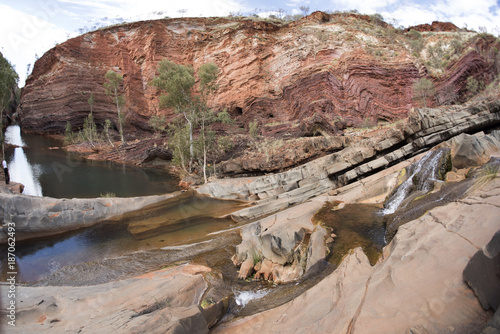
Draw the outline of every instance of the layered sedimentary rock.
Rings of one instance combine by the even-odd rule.
[[[218,198],[237,198],[258,201],[255,206],[243,209],[232,214],[234,220],[245,222],[276,212],[294,204],[301,203],[310,198],[323,194],[340,186],[356,181],[429,149],[464,132],[475,132],[500,125],[500,103],[495,100],[483,100],[469,105],[437,109],[414,109],[406,122],[400,123],[398,127],[381,130],[341,150],[282,173],[238,180],[219,180],[200,187],[198,191]],[[238,162],[232,161],[232,165]]]
[[[144,207],[151,204],[166,200],[176,196],[172,194],[134,198],[106,198],[84,199],[59,199],[47,197],[37,197],[18,194],[0,193],[1,202],[0,209],[0,217],[2,221],[0,232],[0,244],[7,242],[8,223],[14,223],[16,227],[16,241],[58,234],[72,230],[91,226],[97,223]]]
[[[316,12],[307,17],[289,24],[270,21],[246,19],[202,18],[169,19],[139,22],[101,29],[69,40],[51,49],[38,60],[22,92],[20,118],[24,129],[42,133],[63,132],[68,120],[74,128],[81,127],[90,110],[88,99],[92,92],[95,100],[93,108],[96,123],[102,125],[107,118],[116,122],[116,112],[111,98],[105,95],[103,85],[106,71],[113,70],[124,75],[123,90],[127,102],[124,110],[127,114],[125,132],[130,136],[152,130],[147,122],[152,115],[165,115],[169,121],[175,116],[173,111],[158,108],[158,93],[149,83],[155,75],[157,63],[164,58],[198,69],[205,62],[215,62],[220,69],[217,93],[210,97],[209,104],[216,110],[228,109],[241,128],[254,119],[258,120],[264,135],[277,134],[295,136],[313,135],[317,132],[328,134],[338,133],[346,127],[405,117],[414,104],[412,84],[428,72],[419,60],[412,55],[406,41],[395,43],[392,27],[362,15],[332,15]],[[499,43],[495,40],[483,39],[470,43],[468,51],[461,55],[446,69],[442,79],[434,78],[438,93],[452,90],[454,97],[462,98],[466,92],[465,80],[472,75],[486,83],[498,72],[492,51]]]

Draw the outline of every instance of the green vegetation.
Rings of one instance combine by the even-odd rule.
[[[4,127],[3,114],[4,109],[8,106],[9,102],[11,99],[13,90],[17,87],[17,84],[19,79],[18,75],[8,60],[0,53],[0,142],[2,146],[2,156],[4,156],[4,142],[3,125]]]
[[[111,192],[108,192],[104,194],[100,194],[100,197],[103,198],[112,198],[116,197],[116,194]]]
[[[164,115],[159,116],[157,115],[153,115],[148,122],[148,123],[152,128],[154,132],[158,135],[167,130],[166,119]]]
[[[249,132],[250,136],[254,139],[256,139],[259,133],[258,122],[255,118],[254,120],[249,123]]]
[[[204,309],[210,308],[210,307],[216,303],[214,299],[210,297],[203,299],[200,306]]]
[[[435,90],[433,82],[428,79],[424,78],[420,79],[414,83],[413,88],[414,98],[426,108],[427,106],[428,101],[433,98],[435,94]]]
[[[125,115],[122,110],[125,103],[125,98],[123,94],[120,94],[120,85],[123,80],[123,75],[117,73],[111,70],[110,70],[105,74],[105,78],[109,81],[103,84],[107,95],[112,95],[113,101],[117,107],[118,119],[119,131],[122,143],[126,143],[125,142],[123,131],[123,126],[125,119]]]
[[[471,76],[467,78],[466,88],[469,93],[471,96],[475,96],[477,94],[481,91],[482,91],[484,87],[484,83],[477,80],[475,77]]]
[[[500,170],[500,166],[498,165],[492,164],[488,164],[481,168],[481,169],[479,173],[476,177],[476,179],[471,187],[468,192],[472,192],[478,189],[483,187],[492,181],[497,177]]]
[[[159,98],[160,107],[172,108],[179,116],[168,126],[171,136],[169,145],[173,151],[173,162],[177,164],[187,173],[191,172],[194,167],[194,162],[197,161],[203,172],[205,182],[208,182],[207,168],[210,157],[214,160],[214,175],[215,173],[215,162],[219,156],[231,147],[227,139],[217,136],[211,125],[216,122],[226,124],[232,123],[229,113],[225,110],[217,114],[207,107],[207,98],[216,91],[218,87],[216,82],[219,70],[215,63],[207,63],[200,66],[197,73],[199,83],[197,89],[195,89],[196,78],[192,67],[176,64],[164,58],[157,67],[158,75],[150,83],[162,93]],[[161,119],[156,118],[151,120],[157,129],[162,130]]]

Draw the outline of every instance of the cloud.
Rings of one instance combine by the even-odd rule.
[[[2,20],[0,20],[0,40],[1,50],[5,57],[16,67],[16,71],[20,78],[19,84],[23,87],[26,76],[26,71],[28,64],[34,64],[36,53],[40,56],[57,43],[66,40],[72,33],[64,28],[58,27],[49,21],[54,19],[59,13],[57,8],[53,6],[40,7],[36,15],[27,14],[6,5],[0,5],[0,11],[2,14]]]

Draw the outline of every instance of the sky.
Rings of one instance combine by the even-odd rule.
[[[32,69],[35,60],[57,44],[76,36],[97,25],[118,23],[120,19],[129,22],[146,19],[173,17],[225,16],[232,13],[268,15],[274,11],[281,9],[292,15],[301,13],[300,7],[308,7],[310,13],[316,10],[335,11],[355,10],[364,14],[381,14],[385,21],[397,26],[407,27],[418,24],[429,23],[436,20],[452,22],[460,28],[467,27],[478,31],[482,26],[490,33],[500,37],[500,0],[439,0],[435,1],[423,0],[274,0],[184,0],[180,1],[164,0],[6,0],[0,0],[0,51],[14,66],[20,78],[19,87],[24,86],[25,79]]]

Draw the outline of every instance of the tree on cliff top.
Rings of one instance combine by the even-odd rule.
[[[2,156],[4,156],[4,147],[3,124],[3,111],[10,101],[13,88],[16,87],[19,79],[18,75],[8,60],[0,53],[0,140],[2,147]]]
[[[123,132],[124,114],[121,109],[125,103],[125,98],[123,94],[119,94],[120,84],[123,80],[123,75],[117,73],[112,70],[110,70],[105,74],[105,78],[109,81],[103,84],[107,95],[111,95],[115,104],[116,102],[118,117],[119,131],[121,138],[122,143],[125,143],[125,141]]]

